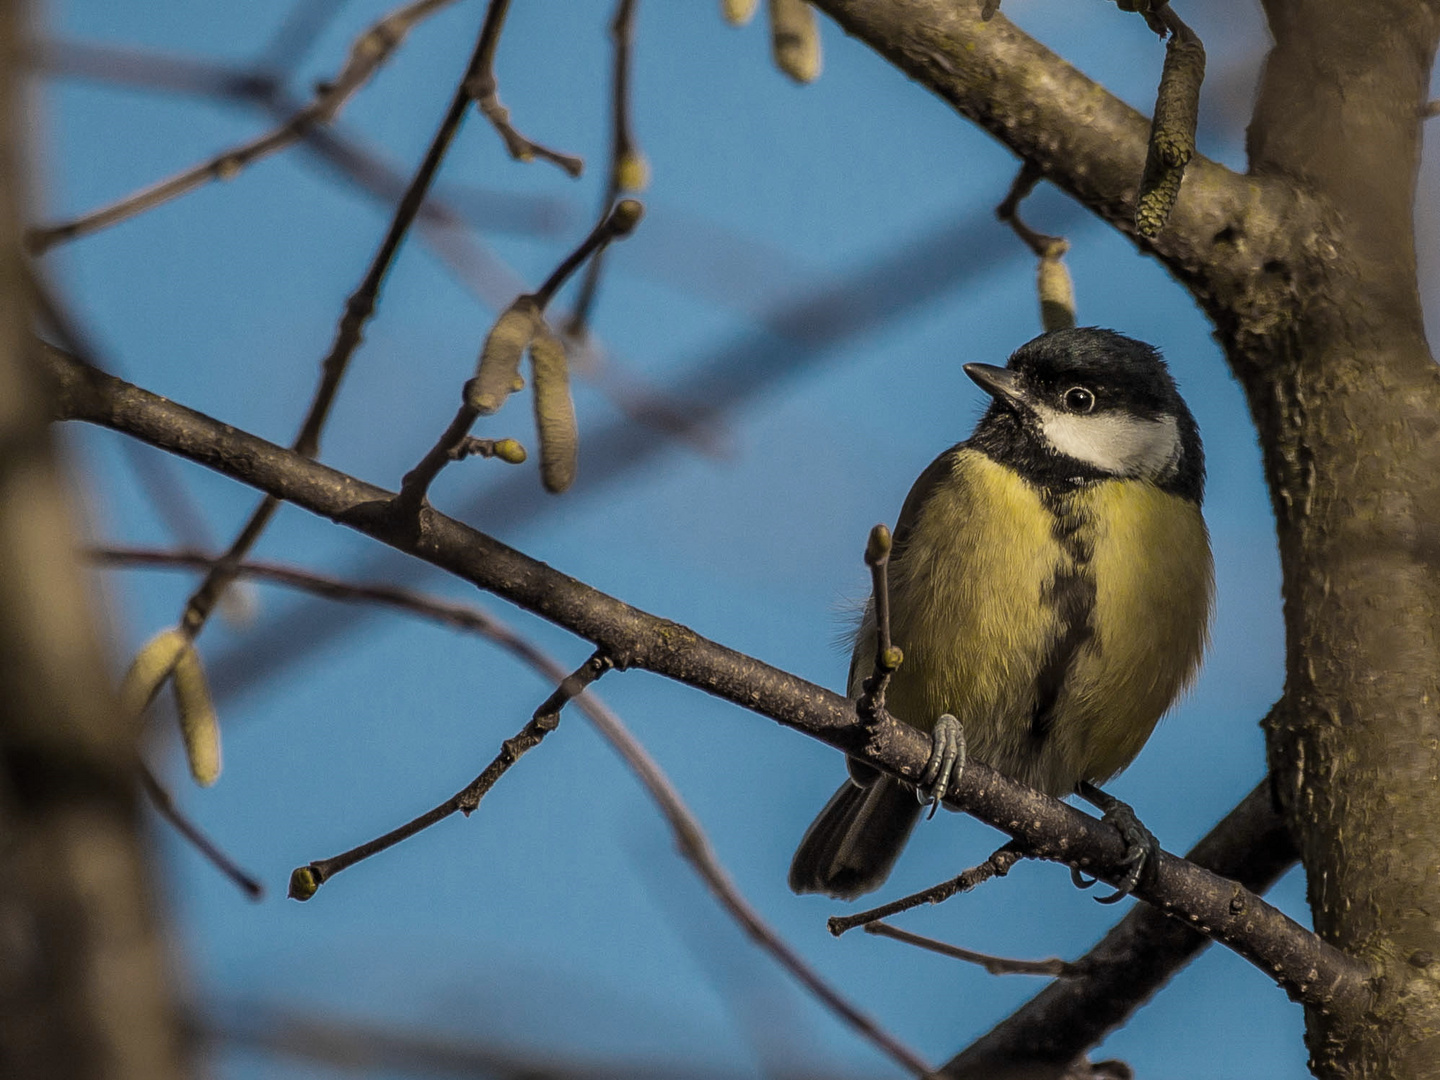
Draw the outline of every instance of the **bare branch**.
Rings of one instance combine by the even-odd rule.
[[[1022,166],[1005,198],[996,209],[997,218],[1009,225],[1018,238],[1038,257],[1037,288],[1042,326],[1045,331],[1073,328],[1076,324],[1073,283],[1062,258],[1070,249],[1068,241],[1061,237],[1049,236],[1032,230],[1019,216],[1019,205],[1031,193],[1041,177],[1040,170],[1027,160]]]
[[[142,785],[155,808],[176,830],[188,842],[223,875],[252,900],[258,901],[264,897],[264,886],[258,879],[243,869],[179,809],[173,798],[147,766],[141,763],[139,770]]]
[[[1179,970],[1208,946],[1210,939],[1158,908],[1138,904],[1093,949],[1073,963],[1082,973],[1080,978],[1051,985],[949,1062],[941,1073],[950,1080],[995,1080],[1022,1075],[1032,1080],[1061,1080],[1068,1077],[1072,1065],[1140,1008]],[[1257,893],[1264,893],[1297,860],[1297,851],[1272,801],[1269,780],[1264,781],[1189,851],[1188,859]]]
[[[27,246],[38,254],[61,242],[90,234],[135,216],[217,179],[231,179],[253,162],[296,143],[311,126],[329,123],[390,57],[417,23],[454,0],[413,0],[370,26],[353,44],[344,67],[334,80],[323,85],[311,102],[280,125],[261,136],[96,211],[63,223],[33,228],[27,232]]]
[[[306,901],[312,898],[320,886],[336,874],[401,842],[459,811],[467,817],[477,809],[484,796],[518,760],[558,726],[562,708],[614,665],[603,652],[597,652],[575,671],[563,679],[557,688],[537,709],[521,730],[503,742],[500,752],[470,784],[431,810],[382,836],[333,857],[314,861],[292,872],[288,894],[293,900]]]
[[[965,949],[894,927],[882,921],[871,921],[864,926],[867,933],[885,937],[983,967],[990,975],[1023,974],[1075,979],[1081,972],[1078,967],[1058,958],[1036,961],[1028,961],[996,956]]]
[[[637,150],[630,123],[630,77],[635,15],[639,0],[619,0],[610,28],[613,51],[611,99],[611,149],[608,180],[602,202],[603,211],[607,211],[625,191],[640,192],[648,185],[648,165],[643,155]],[[598,288],[605,254],[601,250],[589,261],[572,310],[564,325],[563,336],[581,347],[588,342],[588,322]]]
[[[559,624],[630,664],[699,688],[801,731],[902,779],[920,776],[931,753],[928,735],[904,724],[864,725],[848,700],[608,596],[433,510],[422,511],[420,535],[378,520],[361,507],[388,503],[392,494],[94,370],[47,347],[47,369],[56,383],[58,416],[106,425],[157,445],[403,550]],[[1370,966],[1337,950],[1244,888],[1163,852],[1153,880],[1136,890],[1137,896],[1179,917],[1243,955],[1298,999],[1322,1007],[1360,1009],[1368,999]],[[1086,869],[1115,884],[1125,876],[1124,845],[1117,831],[1076,809],[1025,787],[976,762],[971,764],[946,802],[1009,834],[1035,856]]]
[[[1142,176],[1150,121],[1014,26],[1002,13],[985,22],[980,4],[947,0],[813,0],[848,32],[871,46],[904,73],[938,95],[1039,169],[1041,174],[1126,235],[1135,236],[1136,178]],[[1285,182],[1253,175],[1243,178],[1197,154],[1187,167],[1184,185],[1167,229],[1144,245],[1194,289],[1207,288],[1250,272],[1250,264],[1214,241],[1223,223],[1244,218],[1247,238],[1264,246],[1282,231],[1281,216],[1295,207],[1298,198]]]
[[[869,910],[845,916],[832,916],[827,921],[827,929],[837,937],[854,928],[927,904],[938,904],[961,892],[968,892],[992,878],[1006,876],[1016,863],[1024,858],[1025,854],[1019,845],[1011,843],[997,850],[985,861],[940,884]]]
[[[512,126],[508,109],[500,103],[494,71],[494,59],[510,0],[490,0],[482,31],[481,62],[468,78],[466,84],[467,92],[502,138],[510,155],[518,161],[529,162],[537,157],[554,163],[573,177],[579,177],[583,171],[583,161],[577,157],[555,151],[529,139]]]

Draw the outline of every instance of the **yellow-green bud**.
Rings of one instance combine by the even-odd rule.
[[[642,191],[648,186],[650,175],[649,163],[643,154],[632,150],[622,155],[616,166],[616,179],[620,190],[637,192]]]
[[[288,890],[289,898],[302,902],[308,900],[315,895],[321,883],[311,868],[307,865],[295,869],[291,875]]]
[[[493,448],[494,456],[509,464],[521,464],[527,459],[527,453],[523,445],[513,438],[505,438],[495,442]]]

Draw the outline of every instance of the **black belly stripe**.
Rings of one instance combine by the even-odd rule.
[[[1077,505],[1073,492],[1060,492],[1051,490],[1042,493],[1043,504],[1054,516],[1052,535],[1067,556],[1067,562],[1042,589],[1042,601],[1056,610],[1061,629],[1049,649],[1038,673],[1030,734],[1039,742],[1047,737],[1055,721],[1054,710],[1072,665],[1081,648],[1094,638],[1093,616],[1096,600],[1096,587],[1091,566],[1093,546],[1085,532],[1091,516]]]

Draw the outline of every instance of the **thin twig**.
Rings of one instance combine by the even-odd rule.
[[[429,488],[440,472],[452,461],[482,410],[469,392],[463,394],[457,413],[441,436],[415,467],[404,476],[400,492],[383,512],[394,521],[413,524],[424,505]],[[613,241],[628,234],[638,222],[643,209],[635,200],[623,200],[605,214],[581,243],[567,255],[536,291],[519,297],[505,314],[525,306],[533,309],[535,322],[542,323],[544,311],[558,290],[584,261]],[[536,325],[531,337],[548,332],[543,326]],[[522,351],[530,341],[528,337],[519,347]]]
[[[1028,160],[1023,163],[1004,200],[996,208],[997,219],[1007,224],[1038,258],[1053,258],[1065,254],[1070,247],[1064,238],[1046,235],[1030,228],[1019,215],[1019,205],[1033,190],[1043,176],[1038,166]]]
[[[373,24],[353,42],[344,67],[334,80],[322,85],[312,101],[281,124],[256,139],[227,150],[209,160],[97,210],[65,222],[29,229],[25,239],[29,250],[38,254],[61,242],[90,234],[152,209],[216,179],[231,179],[252,162],[292,145],[312,126],[329,123],[390,57],[417,23],[454,0],[413,0]]]
[[[321,434],[350,361],[361,341],[365,324],[374,313],[380,288],[395,260],[404,238],[419,214],[439,168],[464,119],[470,101],[465,84],[482,60],[484,39],[483,32],[424,157],[401,198],[385,234],[358,288],[348,299],[328,353],[321,365],[321,375],[313,398],[291,448],[310,458],[318,452]],[[180,622],[192,638],[198,635],[231,578],[230,567],[244,558],[263,532],[280,504],[268,496],[256,509],[228,549],[225,559],[215,565],[187,601]]]
[[[1042,326],[1045,331],[1072,328],[1076,325],[1075,302],[1073,284],[1062,259],[1069,249],[1068,241],[1061,237],[1050,236],[1031,229],[1019,216],[1018,206],[1031,192],[1042,176],[1038,167],[1028,160],[1023,163],[1006,197],[996,209],[997,218],[1008,225],[1039,259],[1037,271],[1037,288]]]
[[[827,929],[837,937],[858,926],[862,926],[925,904],[938,904],[961,892],[967,892],[992,878],[1005,876],[1014,865],[1026,857],[1020,844],[1013,842],[995,851],[987,860],[942,883],[875,908],[845,916],[832,916],[827,921]]]
[[[293,899],[304,901],[310,899],[322,884],[342,870],[379,853],[441,821],[458,811],[468,816],[476,810],[483,797],[518,760],[558,726],[562,708],[614,665],[603,651],[597,651],[584,664],[562,680],[557,688],[537,709],[521,730],[503,742],[500,752],[470,784],[436,807],[390,832],[331,858],[314,861],[293,871],[288,894]]]
[[[758,915],[738,890],[710,846],[697,820],[666,776],[613,711],[592,694],[582,694],[574,703],[633,771],[659,807],[674,832],[678,848],[720,902],[754,940],[823,1003],[863,1035],[916,1075],[926,1075],[926,1067],[917,1056],[884,1032],[827,985]],[[557,681],[565,676],[562,666],[507,626],[480,609],[389,586],[349,583],[300,570],[266,563],[246,563],[237,568],[241,575],[302,589],[334,600],[378,603],[479,634],[499,644],[546,677]],[[111,566],[204,567],[210,560],[203,554],[108,547],[88,551],[89,558]]]
[[[892,548],[892,538],[888,527],[882,523],[874,526],[869,534],[864,558],[872,573],[872,599],[875,623],[876,644],[872,675],[865,679],[856,708],[861,717],[872,722],[886,713],[885,694],[891,676],[903,663],[903,652],[893,645],[891,638],[890,605],[888,581],[888,563]]]
[[[142,786],[157,810],[176,830],[186,840],[225,877],[231,881],[252,900],[257,901],[263,898],[265,890],[261,882],[242,868],[179,809],[173,798],[146,765],[142,761],[138,767]]]
[[[467,91],[503,140],[510,155],[518,161],[528,162],[538,157],[556,164],[572,177],[579,177],[583,171],[583,159],[553,150],[522,135],[510,122],[510,112],[498,99],[498,87],[494,72],[494,59],[510,0],[491,0],[482,31],[483,55],[482,63],[467,81]]]
[[[1036,962],[995,956],[969,950],[897,928],[880,921],[865,924],[865,932],[892,939],[983,967],[990,975],[1024,974],[1068,978],[1075,978],[1081,974],[1081,969],[1057,957]]]
[[[619,0],[610,28],[613,45],[613,58],[611,100],[611,147],[608,179],[601,206],[607,211],[628,187],[638,190],[643,184],[626,184],[639,178],[626,175],[645,166],[637,153],[630,123],[630,66],[635,16],[638,0]],[[598,289],[605,253],[599,252],[589,263],[563,330],[565,338],[584,344],[588,337],[588,321]]]

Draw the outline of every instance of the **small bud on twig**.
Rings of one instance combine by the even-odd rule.
[[[623,191],[641,192],[649,185],[650,169],[648,161],[642,153],[631,150],[621,156],[616,165],[616,180],[618,188]]]

